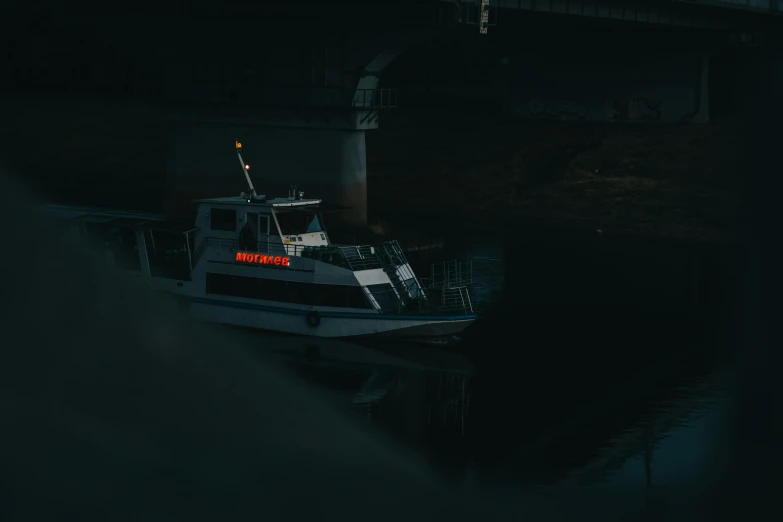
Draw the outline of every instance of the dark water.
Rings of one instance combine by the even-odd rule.
[[[459,232],[447,235],[445,250],[408,254],[418,274],[427,276],[432,262],[453,257],[473,260],[475,305],[481,319],[466,331],[458,348],[475,366],[475,375],[465,377],[409,371],[310,370],[310,380],[328,379],[327,387],[341,390],[345,405],[423,456],[449,481],[463,485],[481,483],[503,488],[584,485],[645,491],[646,487],[676,486],[710,473],[712,439],[720,435],[719,422],[726,395],[726,367],[733,341],[730,317],[734,292],[733,251],[729,247],[669,240],[656,240],[530,228],[496,231],[474,231],[460,225]]]
[[[34,240],[47,230],[30,218],[9,240],[28,255],[4,257],[6,299],[16,304],[3,319],[0,402],[3,407],[2,518],[12,520],[71,518],[105,520],[244,519],[251,515],[274,519],[311,518],[324,511],[357,520],[493,518],[516,520],[525,513],[536,519],[612,512],[621,519],[658,510],[686,513],[679,484],[706,485],[716,462],[712,448],[721,444],[726,352],[731,334],[721,319],[731,286],[722,280],[724,258],[701,246],[657,245],[653,248],[626,238],[565,237],[505,230],[487,234],[460,230],[435,257],[466,257],[475,260],[476,304],[482,318],[465,333],[460,349],[474,367],[457,364],[451,355],[429,352],[429,372],[410,366],[410,345],[356,346],[246,334],[187,323],[171,308],[105,269],[95,255],[54,241],[44,248]],[[270,356],[283,346],[306,348],[316,343],[337,357],[315,363],[304,357]],[[15,195],[2,208],[17,217],[25,213]],[[410,259],[423,274],[434,256],[421,254]]]

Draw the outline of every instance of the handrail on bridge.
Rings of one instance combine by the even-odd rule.
[[[340,108],[363,109],[374,111],[398,108],[399,88],[354,88],[319,86],[276,86],[274,87],[261,87],[256,91],[256,95],[244,101],[250,105],[271,106],[303,106],[317,108]]]
[[[783,3],[778,0],[676,0],[677,2],[691,4],[742,10],[762,13],[783,14]]]
[[[381,88],[377,89],[356,89],[353,97],[352,106],[357,108],[384,109],[396,108],[398,105],[398,89],[394,88]]]

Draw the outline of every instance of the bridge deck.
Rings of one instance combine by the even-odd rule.
[[[672,2],[653,2],[622,0],[603,2],[596,0],[490,0],[490,6],[505,9],[525,10],[546,13],[571,15],[651,24],[709,29],[723,29],[731,27],[737,20],[731,21],[731,13],[726,13],[722,8],[745,11],[749,14],[764,15],[783,15],[783,0],[676,0]]]

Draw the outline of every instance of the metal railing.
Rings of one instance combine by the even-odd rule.
[[[374,290],[370,293],[378,304],[394,302],[393,307],[380,305],[382,313],[393,314],[432,315],[464,315],[473,313],[472,302],[467,288],[441,289],[427,289],[422,297],[401,299],[397,291],[390,288],[386,290]]]
[[[399,90],[395,88],[353,88],[310,86],[303,86],[299,87],[264,87],[259,90],[260,98],[247,100],[252,105],[254,101],[262,105],[285,106],[304,106],[318,108],[347,108],[377,110],[382,109],[390,109],[398,107]]]
[[[705,6],[744,10],[762,13],[783,14],[783,3],[779,0],[676,0],[677,2],[682,3],[701,5]]]
[[[455,288],[444,288],[440,293],[440,308],[444,311],[462,311],[466,313],[472,313],[473,311],[472,304],[470,298],[469,292],[467,287],[457,287]]]
[[[473,283],[472,261],[462,262],[454,260],[431,264],[431,270],[430,277],[427,281],[427,287],[432,288],[446,288],[467,287]]]
[[[389,109],[398,107],[398,89],[394,88],[382,88],[378,89],[356,89],[353,96],[351,106],[355,108],[380,109]]]
[[[251,245],[247,248],[237,240],[224,238],[206,237],[201,242],[192,258],[193,268],[197,265],[207,248],[214,247],[234,251],[253,252],[271,255],[284,255],[312,259],[355,271],[382,268],[381,260],[374,252],[374,248],[367,245],[355,246],[335,245],[313,246],[293,244],[286,244],[270,241],[262,241],[257,245]]]
[[[352,271],[357,271],[382,268],[381,262],[375,251],[374,247],[367,245],[359,246],[338,246],[339,249]]]
[[[192,257],[191,264],[192,262],[191,269],[195,268],[204,252],[208,244],[209,237],[200,243],[198,247],[195,251]]]
[[[398,107],[399,95],[399,88],[353,88],[297,85],[292,86],[273,86],[259,87],[239,92],[236,97],[235,103],[251,107],[279,107],[298,108],[305,107],[317,109],[351,109],[375,111],[392,109]],[[219,103],[226,100],[211,100],[212,103]]]

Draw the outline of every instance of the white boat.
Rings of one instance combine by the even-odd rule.
[[[451,338],[476,320],[470,296],[470,263],[450,262],[433,267],[428,281],[417,277],[396,240],[374,245],[333,245],[324,226],[322,214],[330,208],[319,199],[308,199],[294,187],[285,198],[271,198],[256,194],[237,141],[237,153],[250,190],[238,196],[197,200],[196,223],[168,219],[160,215],[48,204],[43,209],[55,217],[69,221],[75,234],[88,237],[104,247],[107,260],[147,280],[155,289],[177,296],[184,311],[200,320],[262,330],[329,338],[346,338],[366,336],[400,336],[408,338]]]

